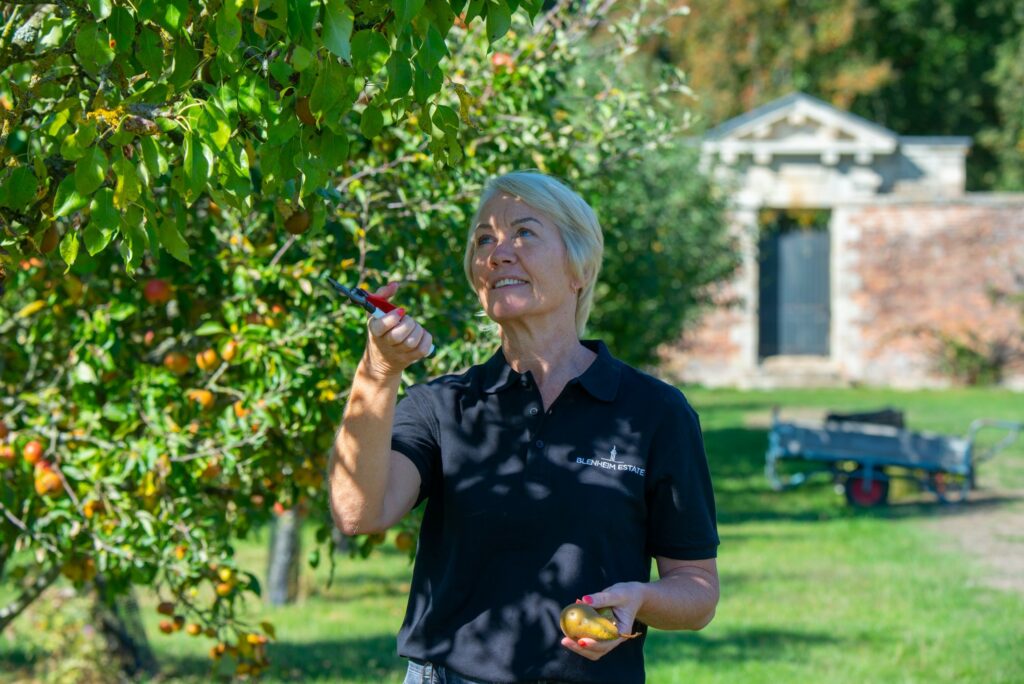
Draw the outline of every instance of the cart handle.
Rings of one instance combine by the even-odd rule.
[[[968,447],[971,452],[973,462],[980,463],[989,459],[1012,444],[1024,428],[1024,423],[1019,422],[991,419],[976,419],[970,424],[968,432]],[[993,428],[1005,430],[1009,433],[997,443],[975,454],[974,452],[976,436],[984,428]]]

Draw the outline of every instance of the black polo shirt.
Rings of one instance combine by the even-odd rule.
[[[531,373],[519,374],[509,366],[500,348],[486,363],[412,387],[397,406],[391,446],[414,462],[423,480],[418,502],[426,502],[406,617],[399,635],[399,655],[444,665],[469,678],[491,682],[527,682],[537,680],[615,684],[644,682],[642,650],[647,626],[637,623],[644,636],[624,643],[595,663],[560,646],[559,611],[578,598],[624,581],[650,581],[652,556],[695,560],[715,557],[718,543],[712,487],[697,414],[678,389],[613,358],[602,341],[587,340],[582,343],[599,355],[582,375],[570,382],[546,412]]]

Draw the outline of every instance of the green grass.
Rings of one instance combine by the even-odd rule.
[[[1024,398],[1000,391],[966,390],[906,393],[876,390],[746,392],[691,389],[686,392],[701,417],[717,493],[722,543],[719,560],[723,596],[714,623],[699,633],[652,631],[646,646],[649,681],[655,684],[702,682],[824,682],[833,683],[892,682],[1019,682],[1024,666],[1021,632],[1024,596],[985,588],[982,564],[953,550],[931,522],[942,507],[904,486],[895,489],[893,505],[879,511],[854,511],[827,481],[778,494],[769,490],[763,474],[767,414],[774,403],[788,410],[819,408],[853,410],[892,405],[906,410],[910,428],[963,435],[971,419],[984,416],[1024,421]],[[274,621],[280,639],[269,651],[275,663],[266,681],[400,683],[405,663],[395,655],[395,635],[402,619],[411,571],[408,561],[389,546],[367,562],[340,557],[333,587],[326,589],[327,567],[304,568],[302,599],[294,606],[276,609],[252,604],[252,619]],[[167,682],[209,681],[208,639],[157,633],[156,597],[143,595],[143,615]],[[45,603],[0,639],[0,671],[17,681],[39,673],[47,649],[33,624]],[[980,468],[981,489],[1024,489],[1024,440]],[[265,563],[265,538],[238,544],[241,565],[262,570]],[[994,505],[1020,508],[1023,502],[1010,498]]]

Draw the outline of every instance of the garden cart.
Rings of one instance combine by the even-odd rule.
[[[777,406],[773,411],[766,461],[766,475],[773,489],[778,491],[800,485],[816,475],[825,474],[843,488],[848,502],[853,506],[868,507],[885,504],[888,499],[890,481],[896,478],[910,479],[931,492],[942,502],[964,500],[973,486],[977,466],[1012,444],[1024,427],[1024,423],[1003,420],[977,419],[971,423],[965,436],[948,436],[904,429],[902,412],[891,409],[861,414],[829,414],[823,424],[781,421]],[[1007,432],[997,443],[981,446],[976,439],[982,430],[998,430]],[[781,473],[780,463],[787,460],[802,461],[812,466],[788,475]]]

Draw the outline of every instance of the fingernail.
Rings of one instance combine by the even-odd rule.
[[[405,316],[405,312],[404,308],[398,308],[396,311],[399,318],[400,319]]]
[[[582,639],[578,641],[578,643],[579,647],[584,648],[588,647],[587,646],[586,642]]]
[[[583,602],[589,605],[593,604],[593,600],[591,596],[588,595],[583,597]]]

